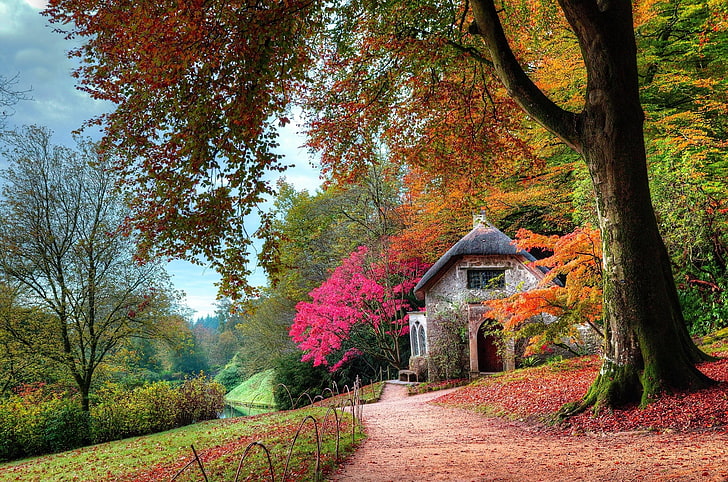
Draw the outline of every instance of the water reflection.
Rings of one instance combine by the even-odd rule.
[[[245,416],[256,415],[275,411],[275,408],[257,407],[252,407],[241,405],[234,405],[236,406],[225,404],[223,411],[218,418],[224,419],[225,418],[232,418]]]

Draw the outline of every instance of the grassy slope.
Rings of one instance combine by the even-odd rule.
[[[248,444],[259,440],[270,450],[277,481],[281,477],[291,443],[297,429],[303,425],[303,429],[297,441],[287,480],[311,480],[315,459],[315,451],[313,423],[307,418],[310,414],[317,420],[320,430],[325,429],[322,463],[329,468],[333,466],[336,452],[333,414],[325,408],[316,407],[249,417],[209,421],[149,436],[132,438],[98,445],[63,453],[0,464],[0,481],[20,480],[27,481],[106,481],[147,481],[170,480],[185,464],[193,459],[191,444],[202,458],[207,476],[212,480],[233,480],[238,463]],[[267,477],[267,465],[261,451],[256,449],[246,461],[243,479],[261,480]],[[356,441],[352,440],[351,418],[343,418],[340,434],[340,456],[350,453],[362,435],[357,432]],[[194,465],[177,480],[201,480],[201,471]]]
[[[234,480],[237,465],[250,442],[261,442],[269,449],[277,480],[281,479],[292,440],[299,427],[303,427],[294,449],[286,481],[311,481],[315,459],[314,430],[309,415],[316,419],[319,430],[323,432],[322,462],[324,471],[330,470],[335,464],[336,447],[333,415],[328,406],[348,406],[350,397],[347,393],[327,400],[321,406],[240,418],[208,421],[152,435],[106,443],[67,452],[0,464],[0,481],[132,481],[136,482],[170,480],[193,456],[190,446],[194,446],[203,461],[206,473],[211,480]],[[351,416],[341,417],[339,448],[339,461],[353,451],[363,436],[359,428],[353,431]],[[240,480],[264,480],[268,478],[268,467],[260,448],[255,446],[246,462]],[[381,394],[384,384],[378,383],[361,388],[360,396],[364,403],[375,401]],[[202,480],[201,472],[194,466],[184,472],[177,481]]]
[[[274,384],[274,370],[271,369],[263,372],[257,373],[240,384],[228,393],[225,398],[231,404],[272,407],[275,407],[274,394],[273,396]]]

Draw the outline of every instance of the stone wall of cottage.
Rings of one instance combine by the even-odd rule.
[[[543,276],[541,272],[527,266],[528,260],[520,256],[492,255],[469,255],[460,259],[435,283],[430,287],[426,294],[428,347],[433,347],[442,333],[440,327],[437,323],[438,314],[457,308],[463,311],[463,328],[468,331],[470,339],[476,334],[478,326],[469,326],[467,312],[468,303],[476,303],[489,299],[508,296],[520,291],[524,291],[535,288]],[[505,269],[505,287],[500,289],[475,290],[467,288],[467,269]],[[513,349],[510,349],[510,359],[504,360],[506,369],[514,369]],[[466,343],[465,357],[462,361],[464,370],[468,369],[468,354],[473,348],[468,349]],[[430,373],[437,373],[437,368],[433,364],[430,368]]]
[[[519,291],[524,291],[534,288],[542,277],[541,272],[534,272],[535,268],[529,268],[523,263],[528,261],[519,256],[491,255],[485,256],[472,255],[461,258],[426,292],[427,317],[429,318],[452,305],[464,305],[468,303],[501,297],[509,296]],[[467,289],[467,269],[505,269],[505,289],[481,290]]]

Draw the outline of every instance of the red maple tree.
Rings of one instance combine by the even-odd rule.
[[[397,368],[401,367],[400,337],[408,333],[407,312],[413,308],[411,294],[414,287],[428,267],[416,258],[404,261],[393,260],[386,253],[382,256],[373,257],[367,247],[361,246],[337,267],[325,282],[310,293],[311,301],[299,303],[296,308],[297,312],[289,334],[304,352],[303,361],[313,361],[314,365],[328,365],[333,362],[330,371],[336,371],[353,357],[366,353]]]
[[[584,325],[590,326],[599,336],[603,337],[601,325],[602,309],[601,239],[598,230],[589,225],[563,236],[543,236],[524,229],[518,231],[516,243],[519,249],[529,250],[536,248],[552,252],[551,256],[532,262],[536,266],[550,268],[536,289],[516,293],[508,297],[484,302],[492,309],[487,315],[502,322],[506,332],[517,338],[529,339],[525,355],[533,354],[552,344],[562,344],[565,337],[580,342],[578,327]],[[535,320],[543,320],[542,314],[551,314],[554,318],[539,322]],[[553,283],[558,277],[566,282]]]

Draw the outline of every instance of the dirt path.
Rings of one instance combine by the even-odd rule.
[[[532,427],[485,417],[463,410],[447,408],[428,403],[444,393],[439,392],[407,397],[405,387],[388,383],[379,402],[364,407],[364,421],[368,435],[367,439],[341,470],[330,478],[334,482],[385,481],[602,481],[666,480],[681,481],[728,481],[728,433],[712,432],[681,434],[627,433],[602,436],[571,436],[540,431]]]

